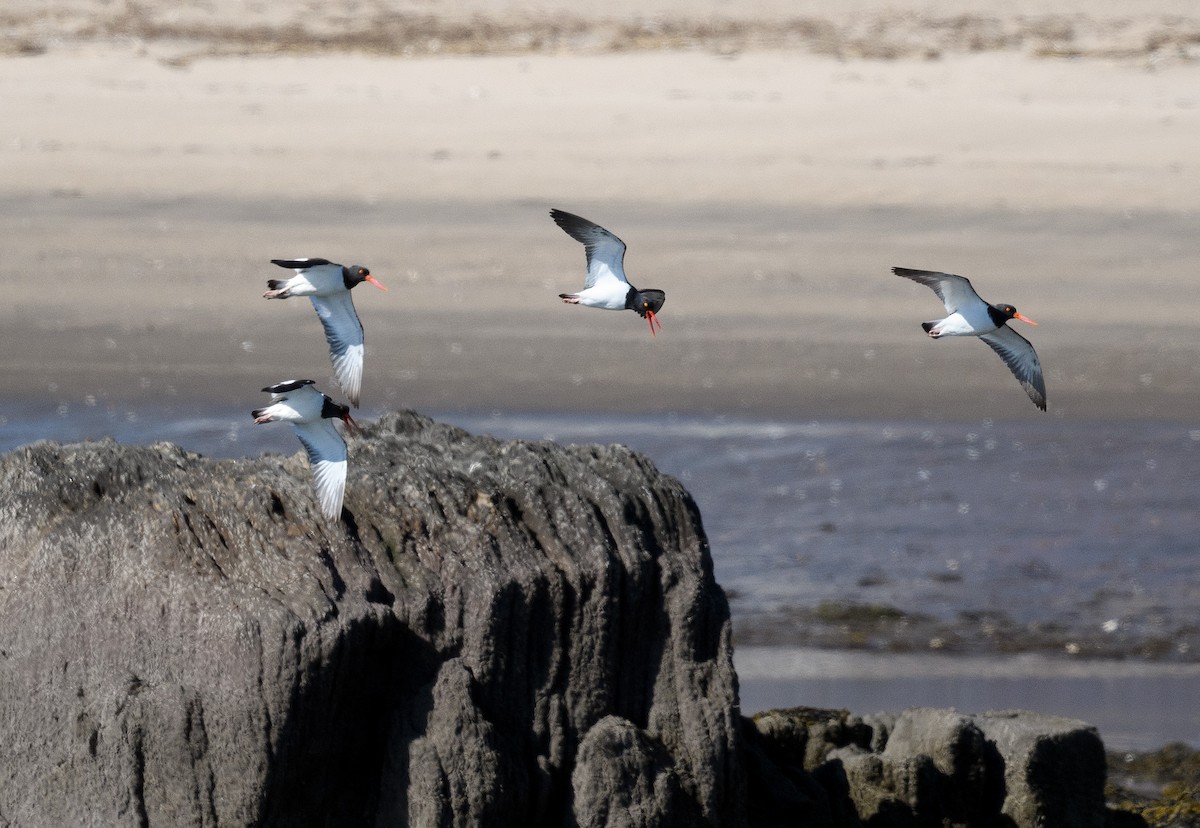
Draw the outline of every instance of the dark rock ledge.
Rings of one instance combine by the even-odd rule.
[[[1114,820],[1103,804],[1104,754],[1096,732],[1082,724],[1013,713],[966,718],[944,710],[872,718],[794,711],[745,720],[739,715],[727,602],[714,580],[700,515],[685,489],[623,447],[569,447],[475,437],[410,413],[387,415],[352,444],[353,465],[341,524],[320,521],[302,455],[216,462],[168,445],[36,444],[0,457],[0,826],[481,825],[565,826],[857,825],[1102,826]]]

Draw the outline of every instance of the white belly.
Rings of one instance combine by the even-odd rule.
[[[629,288],[628,284],[613,280],[602,282],[577,294],[580,304],[589,307],[613,310],[625,310],[625,303]]]
[[[996,330],[997,326],[988,315],[985,304],[977,312],[974,308],[967,312],[959,311],[937,322],[932,332],[940,336],[976,336]]]

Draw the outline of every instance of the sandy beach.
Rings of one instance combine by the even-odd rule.
[[[736,564],[774,585],[782,571],[836,592],[836,605],[922,613],[938,594],[944,615],[914,626],[910,650],[966,629],[956,657],[995,645],[997,622],[1016,650],[1188,661],[1127,679],[1125,694],[1093,691],[1109,673],[1025,682],[1031,696],[967,695],[956,674],[945,699],[919,659],[911,688],[889,658],[877,699],[862,675],[779,676],[742,664],[746,704],[880,705],[918,703],[1049,708],[1102,721],[1118,746],[1148,747],[1169,736],[1195,742],[1200,722],[1181,709],[1195,686],[1190,558],[1200,343],[1200,13],[1186,0],[1139,2],[920,0],[825,3],[619,0],[584,12],[564,0],[469,0],[449,10],[427,0],[281,4],[228,0],[151,5],[101,0],[16,1],[0,12],[0,290],[0,428],[24,441],[71,432],[64,420],[118,421],[127,440],[148,420],[205,419],[221,454],[256,451],[246,432],[275,451],[298,451],[286,430],[256,429],[247,415],[269,382],[309,376],[336,395],[322,332],[307,302],[261,300],[275,257],[318,256],[368,266],[390,291],[361,287],[354,296],[368,335],[362,417],[407,407],[475,423],[579,425],[636,423],[636,415],[673,413],[702,433],[715,423],[751,437],[673,437],[672,451],[646,451],[695,493],[736,615],[759,598],[727,575]],[[918,323],[944,315],[934,294],[889,272],[893,265],[963,273],[989,301],[1010,302],[1041,324],[1018,329],[1035,344],[1046,371],[1050,413],[1038,413],[1001,362],[979,342],[929,342]],[[630,281],[668,292],[657,338],[637,316],[564,307],[556,295],[582,285],[583,253],[546,215],[553,206],[590,217],[627,241]],[[802,600],[740,636],[746,644],[829,644]],[[1053,636],[1021,616],[970,612],[994,596],[998,572],[1027,608],[1044,603]],[[773,429],[788,431],[795,454],[759,460]],[[922,519],[967,539],[925,544]],[[888,433],[897,421],[917,431],[905,456]],[[1025,516],[1033,541],[1009,538],[1008,516]],[[1013,689],[988,666],[972,689]],[[855,435],[853,451],[820,432],[827,423]],[[1079,587],[1081,560],[1101,571],[1096,586]],[[1039,437],[1031,422],[1062,426]],[[794,626],[819,636],[796,643]]]
[[[330,381],[324,342],[308,305],[260,300],[273,257],[314,256],[367,265],[391,290],[355,292],[368,343],[363,402],[367,408],[721,412],[764,416],[964,419],[1040,417],[997,358],[976,342],[930,343],[917,324],[942,315],[933,293],[889,274],[893,264],[966,274],[988,300],[1012,302],[1041,326],[1023,327],[1045,364],[1051,417],[1189,419],[1198,408],[1200,174],[1200,21],[1183,2],[1145,3],[1134,16],[1112,3],[1009,9],[916,2],[906,12],[871,1],[793,15],[786,3],[617,5],[590,19],[553,3],[515,5],[477,0],[449,16],[432,4],[327,5],[300,20],[270,6],[225,2],[158,11],[79,0],[48,12],[32,3],[14,4],[0,62],[0,227],[3,233],[0,375],[10,397],[53,404],[163,396],[245,406],[265,383],[299,375]],[[662,334],[653,339],[639,318],[562,306],[555,295],[582,282],[583,252],[547,218],[552,206],[586,215],[625,239],[632,283],[667,290]]]

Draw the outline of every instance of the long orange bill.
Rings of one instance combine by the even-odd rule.
[[[660,322],[653,311],[647,310],[647,317],[652,335],[655,335],[655,325],[657,322],[659,331],[663,330]]]
[[[382,285],[375,277],[369,275],[365,277],[365,281],[367,281],[371,283],[380,289],[386,292],[388,288]]]
[[[1019,319],[1027,323],[1036,326],[1039,324],[1028,318],[1019,313],[1014,313],[1014,318]]]
[[[353,434],[357,434],[361,433],[361,429],[348,412],[342,417],[342,418],[347,427],[347,431]]]

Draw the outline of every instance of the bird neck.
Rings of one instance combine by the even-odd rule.
[[[638,303],[637,299],[639,292],[634,287],[630,286],[625,297],[625,309],[629,309],[638,310]]]

